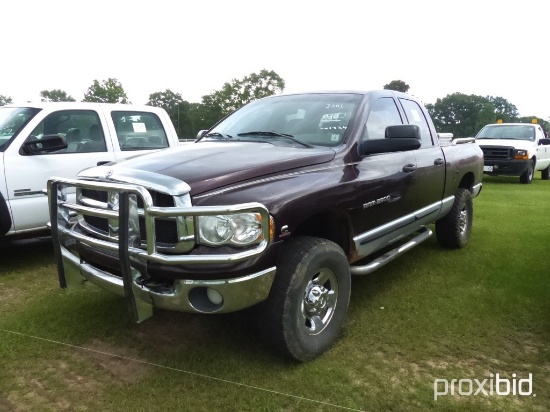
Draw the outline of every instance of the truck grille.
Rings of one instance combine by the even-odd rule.
[[[514,155],[514,147],[488,146],[480,146],[483,152],[485,160],[509,160],[513,159]]]
[[[176,219],[163,219],[157,218],[155,226],[155,235],[157,243],[167,246],[174,246],[178,241],[178,231]],[[83,215],[83,219],[86,223],[85,229],[90,229],[105,236],[109,236],[109,223],[108,219],[98,217],[89,215]],[[82,189],[81,192],[83,198],[105,204],[108,202],[108,191],[89,189]],[[159,192],[153,191],[149,191],[153,200],[153,205],[161,207],[174,207],[175,203],[172,196]],[[141,216],[139,220],[140,233],[146,233],[145,224],[145,219]],[[143,208],[143,200],[139,196],[137,199],[138,208]]]
[[[156,219],[155,234],[157,243],[172,244],[176,244],[178,240],[177,225],[175,220],[161,219]],[[140,233],[145,233],[145,218],[139,218]]]
[[[160,192],[154,191],[149,191],[153,200],[153,205],[161,207],[174,207],[174,200],[172,196]],[[108,199],[108,192],[106,191],[90,189],[82,189],[82,195],[87,198],[90,199],[105,203],[107,203]],[[138,207],[143,209],[143,200],[138,197]]]

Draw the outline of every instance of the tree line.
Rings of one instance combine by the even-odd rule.
[[[448,95],[443,98],[438,98],[434,104],[425,104],[426,108],[432,118],[435,127],[438,132],[453,133],[454,137],[472,137],[487,124],[499,122],[506,123],[538,123],[546,131],[550,130],[550,123],[536,116],[520,116],[517,107],[506,99],[502,97],[470,95],[457,92]],[[383,88],[407,93],[410,86],[401,80],[395,80],[385,85]]]
[[[199,131],[207,129],[232,112],[253,100],[284,92],[285,82],[276,72],[263,69],[258,73],[253,73],[240,79],[233,79],[223,85],[221,89],[202,96],[201,103],[191,103],[183,99],[181,94],[168,89],[150,94],[147,104],[165,109],[170,117],[181,139],[194,139]],[[465,137],[474,136],[484,125],[498,121],[516,123],[531,123],[535,120],[546,130],[550,130],[550,123],[535,116],[520,116],[516,106],[502,97],[468,95],[457,92],[438,99],[434,104],[426,104],[426,108],[431,116],[437,131],[452,133],[456,137]],[[123,103],[131,104],[123,87],[116,77],[101,81],[95,79],[84,95],[83,102]],[[77,100],[60,89],[40,91],[41,100],[59,102]],[[393,80],[382,88],[407,93],[410,87],[403,80]],[[13,103],[11,97],[0,95],[0,106]]]

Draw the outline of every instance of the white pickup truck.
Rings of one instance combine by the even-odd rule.
[[[484,154],[484,173],[491,175],[501,175],[520,176],[521,183],[528,184],[532,182],[535,171],[541,171],[541,178],[547,181],[550,177],[550,141],[539,124],[517,123],[498,123],[484,126],[476,136],[476,140]]]
[[[47,103],[0,106],[0,237],[31,237],[46,233],[49,216],[47,198],[44,194],[49,176],[76,177],[77,173],[86,168],[107,163],[143,153],[179,145],[177,134],[166,110],[149,106],[97,103],[69,102],[63,103]]]

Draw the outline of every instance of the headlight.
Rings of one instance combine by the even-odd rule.
[[[199,217],[199,233],[200,243],[213,246],[230,245],[244,246],[259,242],[262,238],[262,224],[261,215],[256,213],[239,213],[241,214],[204,216]]]
[[[514,158],[517,159],[522,160],[526,160],[528,159],[528,155],[527,150],[517,150],[516,149]]]

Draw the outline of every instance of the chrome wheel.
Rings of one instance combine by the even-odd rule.
[[[468,228],[468,211],[466,207],[465,207],[460,211],[459,216],[459,231],[461,235],[465,234]]]
[[[464,247],[467,243],[471,232],[473,220],[473,208],[472,195],[468,188],[458,188],[453,205],[450,211],[442,218],[436,221],[436,235],[439,242],[443,247],[458,248]]]
[[[301,326],[308,335],[315,335],[323,331],[330,322],[335,310],[338,298],[338,283],[334,271],[329,268],[323,268],[308,282],[305,289],[301,306]]]

